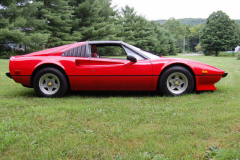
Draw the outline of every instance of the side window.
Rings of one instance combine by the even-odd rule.
[[[91,57],[96,58],[107,58],[122,59],[126,59],[126,53],[123,48],[119,45],[114,44],[110,45],[112,44],[97,44],[95,45],[91,45]]]
[[[129,49],[118,44],[98,44],[94,45],[91,45],[91,57],[96,58],[104,58],[121,59],[127,59],[127,55],[129,55],[133,56],[139,60],[143,60],[143,58],[135,53],[136,52],[132,51]]]
[[[88,57],[86,53],[86,45],[81,45],[83,46],[79,46],[75,48],[69,50],[63,53],[62,52],[62,56],[66,56],[77,57]]]

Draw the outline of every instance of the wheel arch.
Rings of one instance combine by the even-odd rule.
[[[172,64],[171,64],[165,67],[161,72],[158,78],[157,91],[159,88],[159,79],[161,78],[162,74],[163,73],[169,68],[176,66],[180,66],[185,68],[192,74],[194,81],[194,90],[196,90],[196,80],[195,73],[194,73],[192,68],[189,66],[183,63],[174,63]]]
[[[31,79],[30,84],[32,88],[33,86],[33,82],[34,78],[38,71],[42,70],[41,69],[49,67],[57,69],[63,73],[67,80],[69,87],[69,89],[70,87],[71,89],[70,84],[68,77],[66,73],[62,67],[56,64],[49,63],[46,63],[42,64],[36,67],[33,72],[31,76]]]

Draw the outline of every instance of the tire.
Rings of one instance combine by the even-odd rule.
[[[183,67],[179,66],[174,66],[170,68],[169,68],[163,72],[160,76],[159,81],[159,89],[161,93],[166,95],[177,96],[185,94],[192,92],[192,91],[194,87],[194,80],[193,76],[189,70]]]
[[[68,82],[65,76],[62,72],[57,69],[49,67],[45,68],[44,68],[37,72],[37,73],[34,78],[33,85],[34,89],[38,96],[43,97],[60,97],[66,94],[66,93],[68,89]]]

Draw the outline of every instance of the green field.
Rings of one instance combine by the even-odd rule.
[[[194,93],[178,97],[160,97],[157,93],[145,92],[79,92],[69,93],[66,97],[53,99],[49,98],[37,98],[33,89],[25,88],[6,77],[4,72],[8,72],[8,60],[0,60],[0,159],[88,159],[199,159],[215,157],[215,159],[240,159],[240,61],[237,61],[235,57],[220,57],[188,56],[180,55],[176,57],[191,59],[210,64],[222,69],[229,73],[227,77],[223,79],[216,84],[217,90],[213,92]]]

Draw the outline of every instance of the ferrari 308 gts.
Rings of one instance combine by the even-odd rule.
[[[225,71],[209,65],[191,60],[175,58],[166,58],[155,55],[148,51],[136,47],[120,41],[90,41],[86,42],[80,42],[44,50],[24,55],[10,57],[9,68],[10,72],[6,73],[7,76],[26,87],[34,88],[38,96],[45,97],[59,97],[65,95],[68,90],[88,90],[97,91],[104,90],[141,91],[153,91],[157,90],[166,95],[180,95],[192,92],[193,90],[200,91],[216,90],[214,84],[227,75]]]

